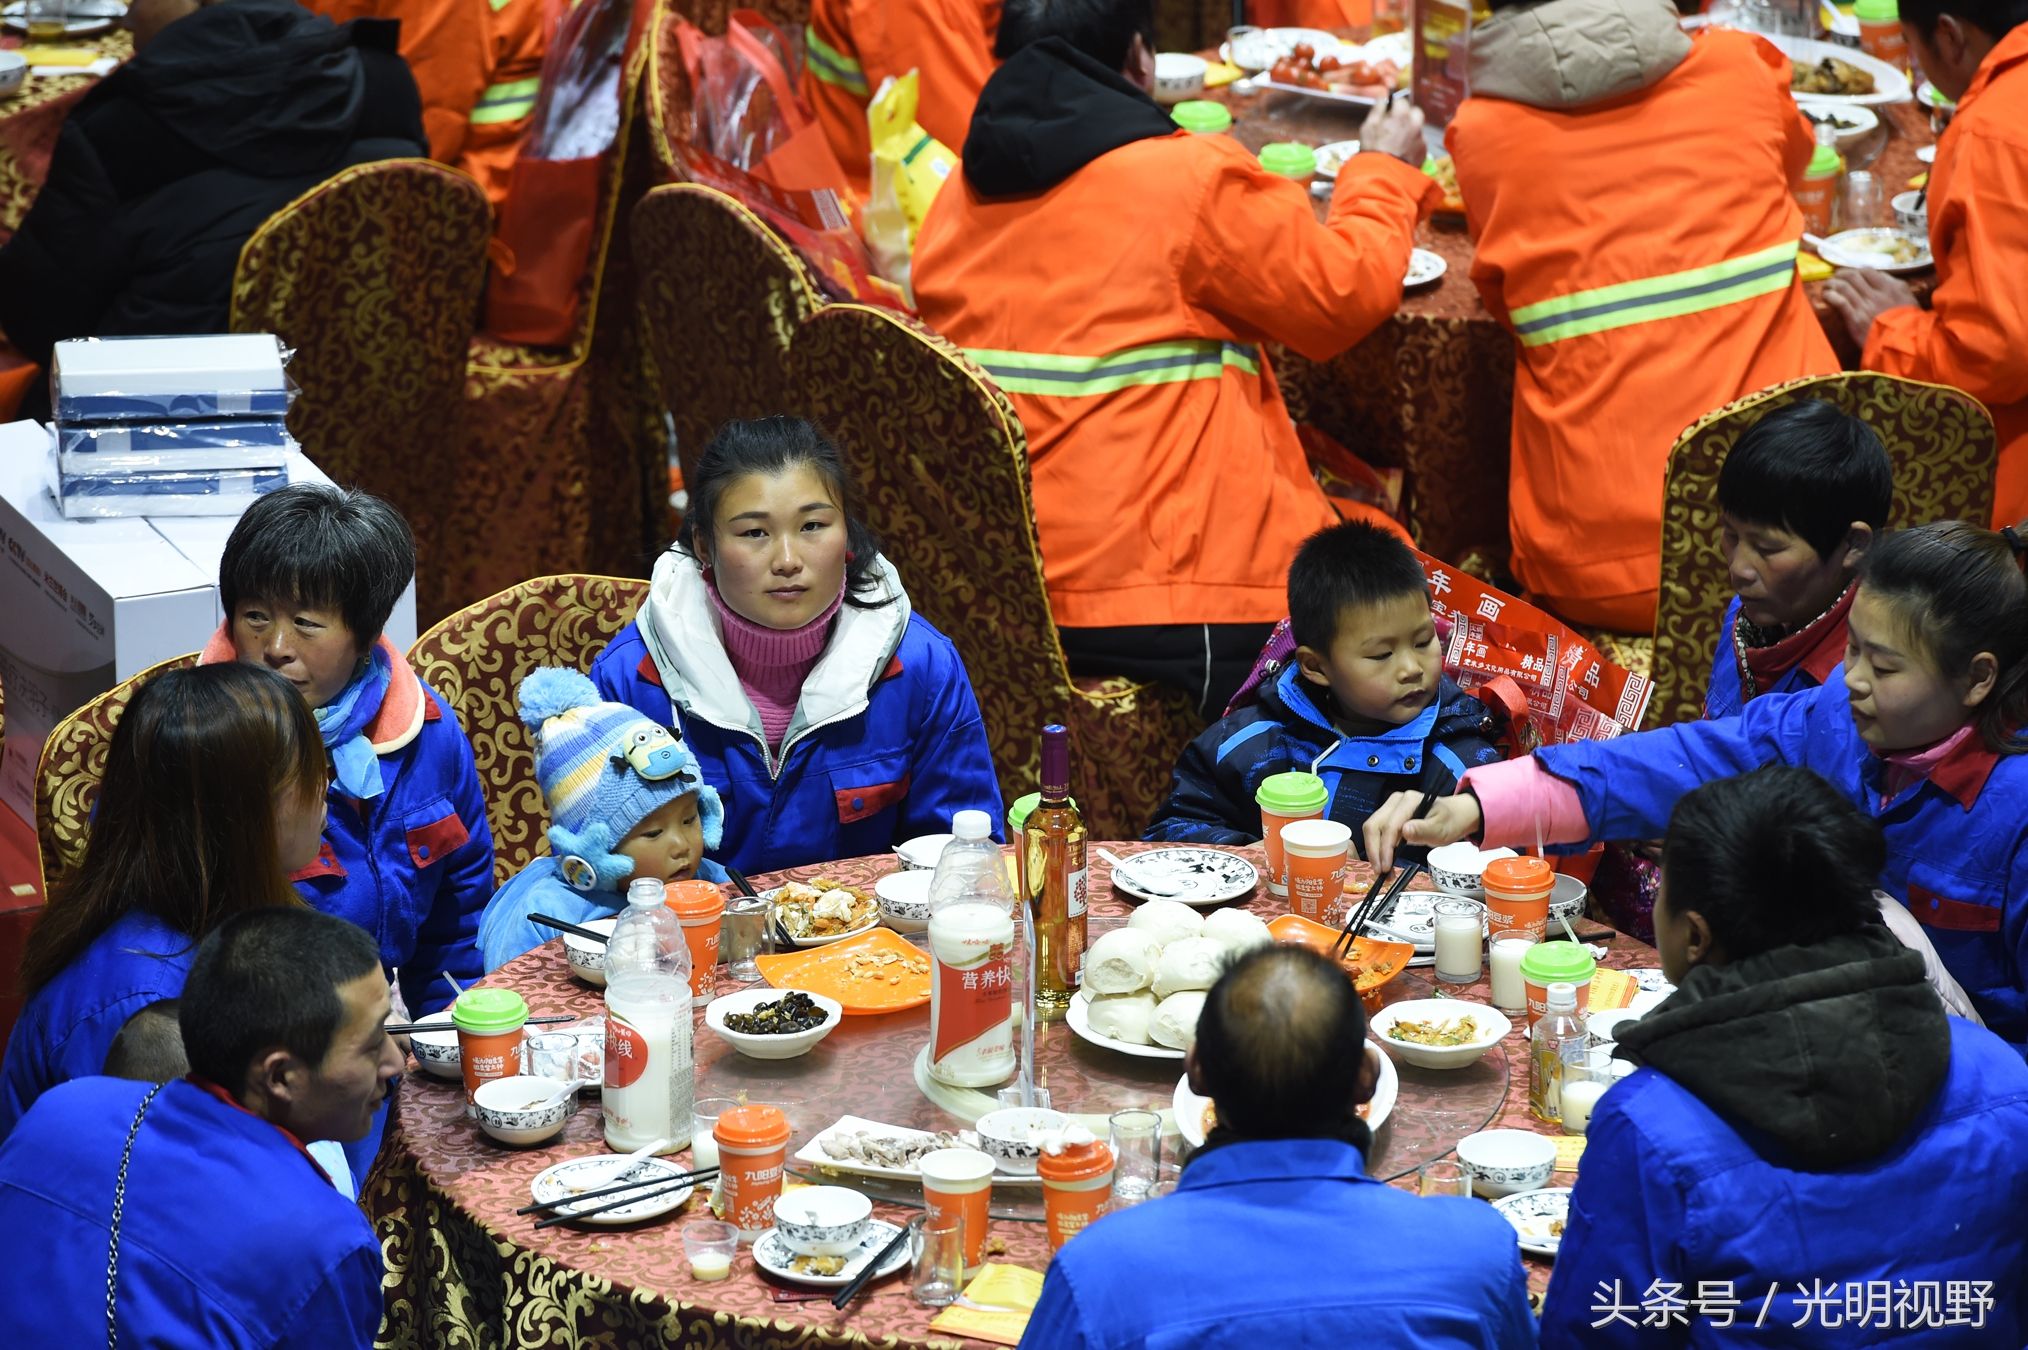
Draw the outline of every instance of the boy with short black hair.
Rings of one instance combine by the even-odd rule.
[[[1844,657],[1848,613],[1857,565],[1888,517],[1892,495],[1892,468],[1881,441],[1863,421],[1822,400],[1804,400],[1768,413],[1742,436],[1725,461],[1718,482],[1722,546],[1736,595],[1727,607],[1705,706],[1706,717],[1734,716],[1752,698],[1767,692],[1792,692],[1820,685]]]
[[[1330,797],[1325,816],[1351,826],[1356,840],[1366,816],[1394,792],[1411,788],[1443,794],[1469,767],[1498,760],[1497,723],[1486,707],[1444,675],[1425,574],[1415,553],[1390,532],[1361,522],[1344,522],[1315,533],[1303,544],[1288,572],[1288,597],[1295,656],[1272,680],[1262,684],[1254,702],[1218,721],[1192,742],[1177,765],[1171,795],[1145,836],[1149,839],[1231,845],[1259,842],[1262,817],[1254,795],[1268,775],[1317,766]]]

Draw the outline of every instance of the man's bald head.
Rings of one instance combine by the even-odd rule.
[[[1307,947],[1276,945],[1252,950],[1236,960],[1207,995],[1190,1058],[1193,1086],[1216,1101],[1221,1125],[1246,1138],[1343,1137],[1356,1114],[1356,1106],[1371,1095],[1375,1075],[1364,1050],[1367,1019],[1352,982],[1340,966]]]

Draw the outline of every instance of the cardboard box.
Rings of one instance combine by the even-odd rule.
[[[65,520],[46,489],[49,431],[32,421],[0,425],[0,682],[5,702],[4,755],[0,755],[0,804],[33,825],[35,771],[43,742],[58,721],[103,691],[144,668],[199,648],[224,619],[216,585],[218,561],[235,519],[220,517]],[[410,585],[390,617],[386,636],[403,651],[415,640],[414,584]],[[292,481],[329,481],[310,461],[296,454],[290,464]]]

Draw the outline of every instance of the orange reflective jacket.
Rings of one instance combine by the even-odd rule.
[[[917,121],[925,131],[952,150],[960,151],[979,91],[994,68],[992,49],[1000,0],[983,5],[980,0],[814,0],[805,33],[806,50],[801,88],[853,188],[863,199],[870,190],[870,142],[867,106],[885,79],[920,70]]]
[[[1868,369],[1956,386],[1984,402],[1995,418],[2001,448],[1994,524],[2012,525],[2028,517],[2028,26],[2014,28],[1986,57],[1940,141],[1929,182],[1929,233],[1939,279],[1928,310],[1898,307],[1874,320],[1862,362]]]
[[[505,199],[513,166],[529,127],[540,91],[542,69],[550,36],[559,17],[561,0],[489,0],[489,56],[485,86],[468,116],[466,133],[453,162],[482,185],[497,212]]]
[[[1359,154],[1342,169],[1327,222],[1318,224],[1305,185],[1270,175],[1230,136],[1177,133],[1133,141],[1101,154],[1050,187],[1022,195],[982,196],[967,173],[944,186],[919,235],[914,256],[915,298],[926,322],[965,349],[1010,396],[1027,430],[1045,578],[1057,623],[1071,627],[1276,621],[1286,613],[1286,570],[1303,537],[1337,519],[1309,470],[1261,345],[1275,340],[1322,360],[1361,339],[1398,308],[1415,224],[1441,197],[1432,180],[1390,156]]]
[[[1789,94],[1790,63],[1763,40],[1736,32],[1706,31],[1668,73],[1634,92],[1575,107],[1550,108],[1474,95],[1460,107],[1447,135],[1477,252],[1471,274],[1489,308],[1515,331],[1518,342],[1510,503],[1514,571],[1531,593],[1565,619],[1632,631],[1653,625],[1665,462],[1676,438],[1696,418],[1744,394],[1793,378],[1838,370],[1838,363],[1794,273],[1803,219],[1790,191],[1814,147],[1811,130]]]

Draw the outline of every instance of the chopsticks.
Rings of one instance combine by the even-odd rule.
[[[843,1310],[859,1294],[892,1255],[910,1239],[911,1224],[903,1223],[897,1232],[861,1270],[857,1276],[831,1299],[834,1308]]]
[[[1360,904],[1349,913],[1345,924],[1333,946],[1332,957],[1337,960],[1349,952],[1361,929],[1370,920],[1376,920],[1389,912],[1419,869],[1416,864],[1398,863],[1385,888],[1371,887]],[[1411,820],[1423,819],[1435,800],[1435,793],[1424,791]]]
[[[388,1024],[384,1029],[390,1035],[412,1034],[416,1032],[456,1030],[452,1024],[442,1023],[409,1022]],[[573,1015],[546,1015],[528,1017],[523,1025],[548,1025],[575,1022],[583,1019]]]
[[[532,923],[584,938],[602,945],[609,943],[610,936],[545,914],[531,913],[527,918]]]
[[[568,1208],[569,1212],[555,1213],[538,1221],[533,1227],[538,1231],[664,1196],[717,1177],[720,1168],[710,1167],[672,1177],[664,1174],[604,1188],[544,1205],[535,1205],[516,1210],[517,1214],[530,1214],[545,1208],[558,1209]],[[585,1200],[614,1195],[621,1192],[633,1192],[590,1208],[578,1208]]]
[[[779,950],[793,950],[795,946],[793,937],[782,923],[775,907],[769,906],[769,925],[774,941],[779,944]],[[725,871],[743,897],[754,899],[763,899],[742,872],[727,866]]]

